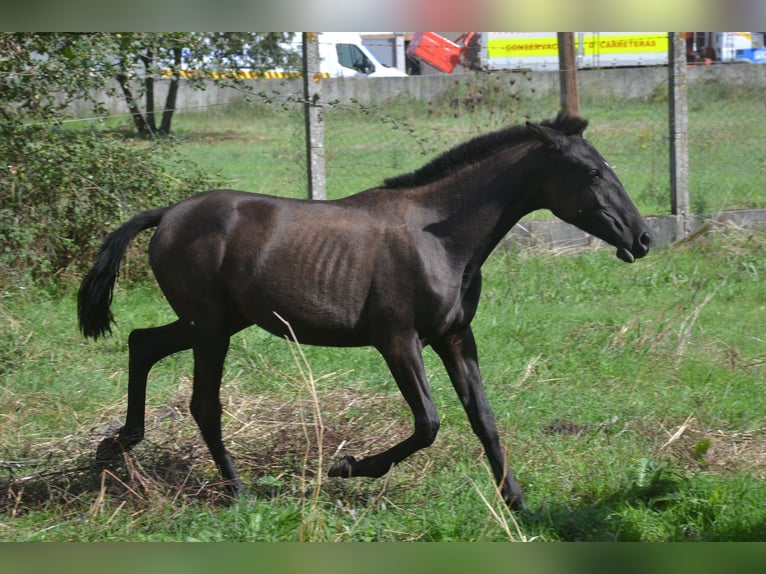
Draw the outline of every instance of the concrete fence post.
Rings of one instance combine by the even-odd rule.
[[[324,200],[326,196],[323,112],[321,102],[321,81],[318,33],[314,32],[303,32],[303,76],[307,158],[307,169],[309,197],[313,199]]]
[[[686,45],[685,40],[681,33],[671,32],[669,38],[669,131],[671,212],[676,218],[676,241],[685,238],[689,231],[689,191],[688,187],[689,175],[688,148],[688,119]]]

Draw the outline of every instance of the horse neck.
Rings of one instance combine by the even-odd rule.
[[[525,215],[540,207],[535,202],[536,179],[542,172],[541,154],[531,153],[534,148],[529,145],[521,145],[495,154],[471,166],[462,169],[432,184],[428,189],[429,201],[438,206],[436,221],[426,226],[426,230],[441,238],[446,247],[458,257],[467,258],[479,266],[515,224]]]

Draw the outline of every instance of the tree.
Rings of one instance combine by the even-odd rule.
[[[110,86],[117,93],[123,88],[114,80],[120,72],[127,78],[131,73],[125,53],[126,38],[115,34],[46,34],[0,33],[0,289],[40,282],[44,284],[69,277],[91,262],[102,238],[130,213],[158,205],[173,203],[210,183],[210,176],[178,155],[175,148],[158,138],[152,146],[136,145],[129,139],[90,129],[59,129],[68,105],[75,100],[89,100],[96,111],[103,111],[96,98]],[[136,57],[144,56],[149,61],[144,43]]]
[[[72,101],[89,101],[96,112],[105,112],[97,98],[104,93],[121,94],[127,99],[137,130],[144,134],[169,134],[182,70],[197,72],[189,81],[194,87],[205,88],[204,78],[214,70],[233,72],[246,66],[256,71],[279,66],[290,70],[297,57],[282,47],[289,38],[286,34],[256,34],[40,33],[0,33],[0,289],[33,281],[50,282],[54,277],[61,279],[90,262],[102,238],[131,212],[173,202],[210,183],[210,176],[181,158],[172,146],[156,137],[153,146],[135,145],[130,140],[88,129],[58,129]],[[154,85],[164,70],[169,70],[169,88],[158,126],[155,120]],[[238,78],[220,78],[217,82],[248,87]],[[140,98],[146,96],[145,110],[141,111]]]
[[[103,112],[103,108],[95,98],[98,93],[123,94],[138,132],[144,136],[169,135],[182,72],[194,72],[188,80],[195,89],[206,89],[206,79],[213,79],[219,85],[235,86],[245,91],[251,88],[236,73],[243,69],[259,72],[276,68],[292,70],[299,66],[298,51],[287,49],[293,33],[0,33],[0,122],[6,127],[28,120],[57,120],[73,100],[89,101],[96,112]],[[155,84],[161,76],[167,76],[169,85],[159,124],[155,107]],[[146,103],[142,112],[140,103],[142,97]]]
[[[293,33],[130,33],[114,35],[119,48],[114,76],[118,83],[131,113],[137,131],[143,135],[169,135],[179,86],[183,72],[191,72],[187,80],[197,89],[205,89],[207,80],[214,80],[216,84],[234,86],[246,91],[250,88],[238,73],[243,69],[258,72],[279,68],[287,70],[295,69],[299,66],[298,52],[285,48],[293,37]],[[155,86],[156,78],[163,75],[170,78],[159,127],[156,120],[155,101]],[[138,100],[143,96],[145,100],[145,113],[141,113]]]
[[[0,128],[4,131],[12,130],[29,121],[54,121],[61,118],[67,106],[75,99],[91,100],[95,109],[99,109],[98,103],[92,100],[91,94],[104,89],[104,68],[101,63],[109,60],[109,55],[114,53],[113,39],[108,34],[57,34],[0,33]]]

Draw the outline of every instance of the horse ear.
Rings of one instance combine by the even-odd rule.
[[[554,129],[530,122],[526,122],[526,126],[530,131],[538,140],[551,149],[558,151],[562,148],[564,137],[562,133]]]

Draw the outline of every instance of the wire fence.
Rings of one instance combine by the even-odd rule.
[[[338,198],[379,184],[385,179],[417,168],[436,155],[473,136],[530,119],[537,121],[554,116],[559,108],[558,75],[555,71],[495,72],[456,72],[436,77],[325,79],[321,102],[324,114],[324,146],[327,198]],[[766,87],[766,66],[753,64],[721,64],[688,67],[689,184],[691,213],[704,214],[723,210],[766,208],[766,118],[762,96]],[[612,164],[642,213],[649,215],[670,214],[670,195],[668,117],[668,70],[665,65],[645,68],[585,70],[578,75],[581,114],[591,121],[586,135]],[[305,128],[301,80],[273,83],[276,94],[256,88],[249,104],[210,86],[203,102],[190,87],[180,92],[179,117],[187,117],[197,127],[210,120],[212,137],[228,115],[236,117],[253,144],[234,152],[240,163],[229,152],[224,169],[231,184],[249,190],[301,197],[307,196]],[[207,160],[214,171],[214,152]]]
[[[418,167],[435,154],[477,134],[529,119],[538,120],[553,116],[558,108],[558,93],[515,89],[516,84],[529,82],[530,73],[467,74],[453,77],[453,84],[429,102],[404,100],[376,107],[358,104],[325,107],[325,149],[328,197],[338,197],[381,183],[382,178]],[[766,117],[763,113],[764,74],[761,66],[720,64],[738,67],[736,80],[718,78],[712,70],[707,79],[691,82],[688,89],[689,174],[690,212],[702,215],[723,210],[766,208],[766,190],[762,184],[766,175]],[[580,90],[582,114],[592,121],[587,135],[614,166],[642,213],[659,215],[671,213],[670,190],[668,83],[666,76],[647,95],[616,97],[608,87],[610,72],[604,70],[602,82]],[[626,73],[614,71],[615,82]]]
[[[159,202],[170,203],[194,192],[219,186],[291,197],[308,197],[307,150],[302,79],[248,81],[249,91],[224,87],[210,80],[203,91],[182,79],[171,131],[181,146],[151,146],[137,138],[130,112],[119,96],[107,103],[110,118],[94,117],[91,107],[68,111],[72,121],[42,134],[40,125],[5,142],[0,234],[8,247],[0,253],[0,268],[22,270],[26,277],[40,277],[70,269],[89,259],[99,237],[127,214]],[[319,102],[324,112],[325,197],[332,200],[380,185],[384,180],[417,169],[437,155],[474,136],[506,126],[554,117],[559,108],[559,74],[555,71],[468,71],[457,69],[451,74],[382,78],[322,79]],[[766,81],[766,66],[753,64],[688,65],[689,200],[690,214],[706,217],[721,211],[766,208],[766,126],[762,96]],[[592,122],[586,134],[615,169],[640,212],[646,216],[671,214],[671,171],[669,125],[669,73],[667,66],[578,70],[580,112]],[[658,243],[684,237],[700,219],[686,216],[659,220]],[[159,114],[170,79],[156,78],[155,109]],[[765,210],[725,216],[738,221],[764,219]],[[535,222],[515,231],[542,228],[569,229]],[[553,215],[544,211],[531,214],[528,219],[550,219]]]

